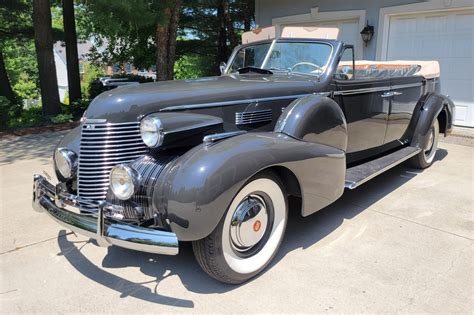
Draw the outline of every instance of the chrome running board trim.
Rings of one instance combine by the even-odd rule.
[[[396,166],[421,152],[421,149],[413,147],[405,147],[392,153],[371,161],[347,169],[346,171],[345,188],[352,190],[365,183],[375,177]]]

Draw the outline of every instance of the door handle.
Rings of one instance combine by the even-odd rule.
[[[382,94],[381,97],[384,98],[388,98],[394,96],[402,95],[404,93],[400,92],[386,92]]]
[[[382,94],[381,97],[384,98],[388,98],[394,96],[394,92],[386,92]]]

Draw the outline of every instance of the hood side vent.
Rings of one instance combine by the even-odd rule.
[[[243,112],[236,112],[235,117],[235,121],[236,125],[244,125],[271,122],[273,119],[273,113],[271,109],[267,109],[269,110],[262,110]]]

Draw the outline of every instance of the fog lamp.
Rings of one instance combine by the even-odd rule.
[[[126,200],[130,198],[134,194],[138,188],[140,180],[140,176],[135,170],[130,167],[126,165],[121,164],[116,166],[111,170],[109,180],[110,187],[112,191],[116,197],[122,200]]]

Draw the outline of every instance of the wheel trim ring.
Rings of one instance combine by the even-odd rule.
[[[435,127],[436,126],[432,126],[430,130],[430,135],[427,144],[426,148],[423,150],[424,158],[427,163],[429,163],[433,160],[436,153],[437,147],[437,131]]]
[[[271,259],[276,252],[282,239],[287,220],[286,206],[287,207],[284,195],[279,185],[272,180],[265,178],[259,178],[247,184],[241,190],[234,198],[231,204],[230,209],[234,208],[245,196],[255,191],[263,191],[267,192],[271,199],[275,210],[275,219],[270,231],[269,236],[262,248],[256,253],[249,257],[242,257],[236,254],[232,249],[230,243],[230,235],[229,231],[231,216],[229,211],[224,220],[222,238],[222,247],[224,258],[229,267],[234,271],[243,274],[248,274],[256,272],[265,266]]]

